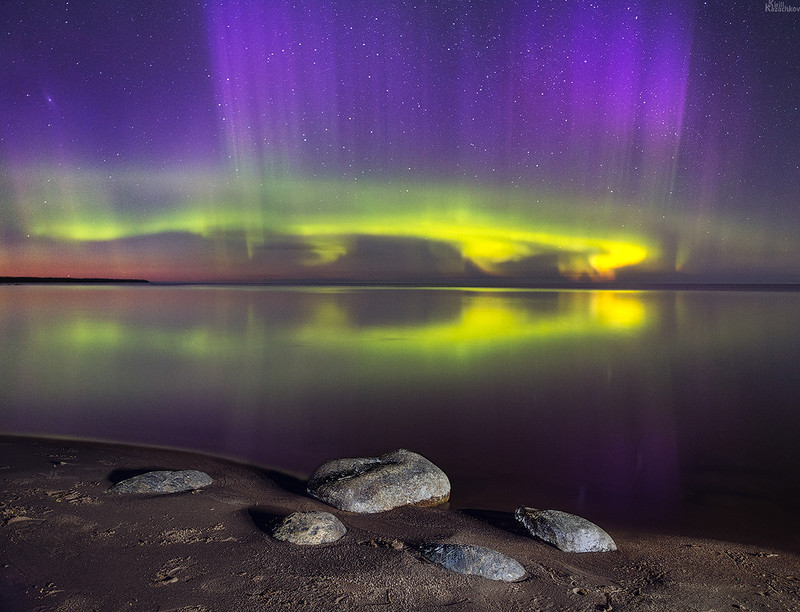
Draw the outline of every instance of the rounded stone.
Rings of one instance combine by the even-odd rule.
[[[182,471],[152,471],[123,480],[111,487],[110,492],[120,494],[162,494],[177,493],[199,489],[213,483],[213,479],[206,473],[195,470],[184,470]]]
[[[285,517],[273,531],[273,537],[279,540],[301,545],[316,545],[335,542],[345,535],[346,529],[340,520],[332,514],[324,511],[307,511],[303,512],[296,512]]]
[[[424,544],[420,549],[424,558],[430,561],[457,573],[480,576],[492,580],[510,582],[518,581],[524,578],[526,574],[524,567],[516,560],[491,549],[473,545],[451,544],[433,544]]]
[[[529,531],[531,535],[548,543],[566,552],[607,552],[617,550],[615,542],[604,530],[595,524],[579,516],[556,510],[542,510],[521,506],[515,511],[515,518]]]
[[[312,476],[308,485],[309,494],[338,509],[358,513],[375,513],[406,505],[431,506],[446,502],[450,495],[450,482],[443,471],[423,456],[403,448],[378,457],[337,459],[329,461],[320,466]]]

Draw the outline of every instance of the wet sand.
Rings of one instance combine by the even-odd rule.
[[[788,549],[746,543],[748,538],[709,539],[607,528],[620,549],[612,553],[567,554],[527,536],[513,520],[512,513],[450,508],[403,508],[375,515],[360,515],[337,511],[306,495],[304,477],[198,454],[163,449],[37,438],[0,437],[0,610],[398,610],[800,610],[800,555]],[[506,583],[453,573],[424,561],[415,546],[428,541],[470,544],[488,547],[519,560],[529,574],[522,582]],[[117,496],[106,493],[112,484],[128,476],[154,469],[198,469],[214,477],[214,483],[198,492],[162,496]],[[273,521],[297,510],[326,510],[338,516],[349,532],[334,544],[308,547],[278,541],[269,536]]]

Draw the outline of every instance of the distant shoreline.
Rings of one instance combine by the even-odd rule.
[[[103,278],[83,278],[61,277],[8,277],[4,276],[0,278],[0,284],[149,284],[150,281],[142,279],[125,279]]]

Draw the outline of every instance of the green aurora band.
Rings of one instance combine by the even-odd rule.
[[[362,387],[394,380],[399,372],[413,372],[422,379],[481,377],[493,366],[527,368],[530,360],[514,357],[545,349],[550,357],[542,366],[556,371],[575,343],[634,341],[659,321],[658,308],[640,291],[581,291],[537,292],[539,304],[548,292],[550,308],[530,308],[530,290],[473,290],[446,295],[451,289],[371,288],[406,305],[437,300],[455,308],[447,314],[397,321],[389,319],[365,323],[351,301],[358,291],[341,288],[238,288],[236,304],[249,304],[248,317],[230,318],[214,299],[215,287],[188,287],[92,288],[87,291],[47,286],[36,287],[22,295],[25,313],[45,322],[31,327],[21,363],[42,365],[50,375],[36,384],[35,393],[62,393],[62,381],[72,381],[88,398],[147,394],[166,397],[175,393],[174,386],[228,386],[236,390],[267,385],[270,394],[290,396],[297,392],[297,385],[340,384],[337,368],[318,368],[318,361],[349,364]],[[148,375],[154,383],[133,393],[129,367],[145,372],[154,363],[183,372],[175,378]],[[257,304],[286,302],[293,320],[277,320],[259,311]],[[186,317],[166,323],[160,319],[166,305],[168,310],[178,304],[191,304]],[[0,315],[16,302],[0,300]],[[271,373],[264,377],[249,376],[252,370]],[[585,359],[594,359],[604,353],[589,351]],[[265,291],[276,297],[276,302],[263,300]],[[75,376],[75,372],[91,372],[92,376]],[[65,302],[81,307],[63,309]]]
[[[236,278],[236,267],[255,259],[265,263],[264,277],[279,277],[263,254],[288,245],[295,249],[293,274],[309,278],[353,253],[357,239],[404,241],[430,249],[435,263],[443,251],[469,262],[483,274],[524,277],[549,266],[553,274],[571,279],[612,280],[621,269],[647,273],[679,271],[691,261],[693,248],[730,259],[730,265],[740,265],[754,234],[716,219],[713,234],[709,224],[679,216],[655,215],[657,207],[552,194],[531,188],[479,184],[385,180],[381,182],[287,176],[238,176],[199,170],[172,173],[120,172],[109,176],[90,172],[40,171],[17,172],[8,180],[13,213],[2,229],[25,237],[74,247],[144,237],[174,239],[176,233],[196,237],[213,247],[219,268],[228,270],[227,278]],[[768,228],[774,246],[772,264],[799,252],[797,246]],[[10,250],[0,248],[2,274],[12,275]],[[440,278],[459,271],[446,265],[432,272]],[[391,262],[385,268],[391,281]]]

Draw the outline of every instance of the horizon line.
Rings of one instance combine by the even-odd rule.
[[[582,280],[574,281],[562,279],[558,280],[480,279],[429,279],[407,280],[345,279],[296,279],[230,280],[158,280],[98,277],[49,277],[27,276],[0,276],[0,284],[8,285],[17,284],[67,284],[71,285],[128,284],[159,286],[298,287],[315,287],[436,288],[550,290],[692,290],[781,290],[785,291],[800,290],[800,281],[739,281],[704,279],[664,280],[620,280],[600,281]]]

